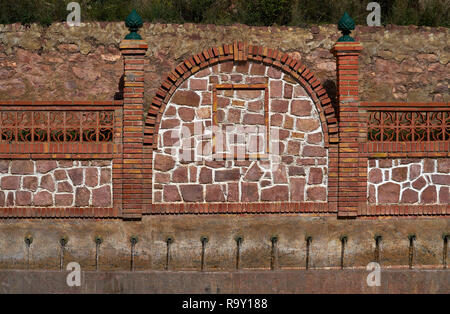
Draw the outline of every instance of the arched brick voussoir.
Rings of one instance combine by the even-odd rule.
[[[269,66],[275,67],[288,74],[300,84],[306,91],[313,101],[319,113],[326,146],[332,143],[337,143],[338,124],[334,109],[330,99],[317,76],[303,65],[299,60],[294,59],[287,54],[277,50],[265,47],[249,45],[244,42],[236,42],[232,44],[227,44],[217,47],[206,49],[199,53],[189,57],[175,67],[167,76],[156,93],[149,108],[145,121],[144,136],[144,145],[151,145],[155,150],[157,147],[157,138],[159,130],[159,124],[166,106],[173,94],[180,85],[191,76],[197,72],[206,68],[222,62],[231,61],[237,62],[248,61],[259,62]]]

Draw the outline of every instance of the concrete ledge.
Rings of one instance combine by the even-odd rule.
[[[381,285],[377,287],[367,287],[366,278],[370,271],[360,270],[305,270],[214,272],[151,271],[147,272],[106,272],[102,271],[96,272],[89,271],[81,272],[81,287],[69,287],[65,281],[69,272],[59,271],[0,270],[0,294],[11,293],[129,293],[185,293],[192,294],[225,293],[229,294],[308,293],[450,293],[450,270],[381,270]]]

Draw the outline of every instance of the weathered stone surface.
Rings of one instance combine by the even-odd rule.
[[[97,207],[107,207],[111,206],[111,188],[108,186],[105,186],[92,190],[92,206]]]
[[[96,168],[87,168],[85,174],[85,184],[89,187],[94,187],[98,185],[98,169]]]
[[[231,181],[235,181],[239,179],[240,177],[240,170],[237,168],[233,169],[227,170],[216,170],[215,173],[215,181],[218,182]]]
[[[272,171],[273,183],[277,184],[282,183],[288,183],[286,171],[286,166],[282,164],[278,164],[280,165],[276,165]]]
[[[180,124],[180,120],[178,119],[164,119],[161,121],[160,128],[163,129],[172,129],[179,126]]]
[[[194,109],[190,108],[183,107],[178,109],[178,113],[180,117],[183,121],[188,122],[192,121],[194,119],[195,113]]]
[[[71,169],[67,170],[68,175],[71,180],[73,185],[77,186],[82,184],[83,180],[83,169],[79,168],[75,168],[77,169]]]
[[[5,206],[5,202],[6,198],[5,197],[5,193],[2,191],[0,191],[0,207],[1,207]]]
[[[106,168],[102,168],[100,174],[100,185],[106,184],[110,184],[112,182],[112,178],[111,169]]]
[[[258,201],[259,197],[258,184],[256,183],[252,183],[242,182],[241,185],[241,191],[242,195],[241,200],[243,202],[254,202]]]
[[[10,173],[13,174],[34,174],[34,165],[32,161],[28,160],[13,160],[11,163],[11,168]]]
[[[297,119],[296,123],[296,127],[298,131],[305,132],[310,132],[315,130],[320,127],[320,123],[318,119],[307,118],[305,119]]]
[[[61,170],[59,169],[54,171],[54,175],[55,179],[59,181],[67,179],[67,175],[65,170]]]
[[[189,181],[188,178],[188,168],[184,166],[180,167],[179,167],[173,171],[172,176],[172,182],[179,183],[186,183]]]
[[[369,203],[374,204],[376,203],[376,189],[374,185],[370,184],[368,188],[369,193],[368,200]]]
[[[0,173],[8,173],[10,161],[8,160],[0,160]]]
[[[322,133],[320,132],[316,132],[318,133],[309,133],[307,137],[307,142],[311,144],[320,144],[322,141]]]
[[[156,154],[154,164],[154,169],[157,170],[162,171],[166,171],[170,170],[174,167],[175,163],[175,161],[171,156],[159,154]]]
[[[203,197],[203,186],[201,185],[189,184],[191,185],[182,185],[180,186],[182,197],[185,202],[201,202],[204,200]]]
[[[291,114],[298,116],[303,117],[309,116],[311,114],[312,106],[309,100],[293,100],[291,104]]]
[[[300,201],[300,202],[304,201],[304,193],[306,182],[307,181],[303,178],[290,178],[290,189],[291,201]]]
[[[289,166],[288,171],[289,176],[304,176],[306,174],[305,171],[304,167],[296,166]]]
[[[276,185],[274,186],[269,188],[265,188],[261,190],[261,200],[264,201],[288,201],[289,199],[289,189],[287,185]]]
[[[73,202],[73,194],[55,194],[55,206],[59,206],[64,207],[72,206]]]
[[[248,114],[244,114],[243,121],[244,124],[251,125],[264,125],[264,115],[262,114],[254,114],[246,113]]]
[[[204,167],[203,166],[200,170],[199,178],[199,182],[203,184],[208,183],[212,183],[212,170],[208,168]]]
[[[382,168],[391,168],[392,166],[392,160],[390,159],[380,159],[379,162],[379,167]]]
[[[412,183],[412,187],[418,190],[421,190],[427,183],[425,179],[423,178],[425,177],[420,177]]]
[[[228,183],[227,186],[227,201],[230,202],[238,202],[240,201],[239,190],[239,184],[237,183]]]
[[[21,206],[30,206],[31,204],[31,200],[32,196],[31,192],[25,191],[17,191],[15,197],[15,201],[16,205]]]
[[[303,156],[310,157],[325,157],[326,155],[326,149],[322,147],[318,146],[304,146],[303,149]]]
[[[178,190],[177,186],[173,185],[165,185],[164,187],[163,194],[163,198],[165,202],[176,202],[181,201],[181,197]]]
[[[58,166],[56,161],[52,160],[37,160],[36,163],[36,171],[39,173],[47,173],[52,170],[56,169]]]
[[[327,193],[327,192],[325,187],[317,186],[313,186],[315,187],[309,187],[307,190],[307,199],[310,201],[326,201]]]
[[[436,186],[428,186],[428,187],[423,190],[425,191],[422,191],[420,199],[421,203],[426,204],[432,204],[437,203],[437,195]]]
[[[6,206],[13,206],[15,205],[14,200],[14,193],[15,192],[11,191],[9,192],[8,192],[6,200]]]
[[[431,159],[425,159],[424,162],[424,170],[422,170],[426,173],[431,173],[435,172],[435,160]]]
[[[289,101],[286,100],[274,99],[271,101],[270,109],[271,107],[271,112],[286,113],[288,110],[289,105]]]
[[[269,85],[270,98],[278,98],[282,97],[283,89],[283,83],[280,81],[271,81]]]
[[[300,149],[301,145],[299,141],[288,141],[287,152],[287,153],[295,156],[299,156],[300,154]]]
[[[407,189],[402,192],[401,203],[407,203],[411,204],[419,202],[418,201],[418,193],[415,191],[411,189]]]
[[[382,182],[383,179],[381,170],[377,168],[373,168],[375,169],[370,170],[368,176],[368,181],[372,183],[378,184],[378,183]]]
[[[225,201],[225,197],[222,190],[220,185],[212,184],[208,184],[210,185],[206,185],[206,196],[205,198],[206,202],[223,202]]]
[[[41,178],[41,179],[39,187],[47,190],[53,192],[55,191],[55,183],[52,176],[49,174],[46,175]]]
[[[53,199],[51,193],[50,193],[47,191],[42,191],[37,193],[36,193],[33,198],[33,204],[36,206],[49,206],[53,205]]]
[[[84,207],[89,206],[90,199],[91,195],[91,192],[85,187],[78,187],[77,189],[76,187],[75,200],[75,206]]]
[[[323,172],[321,168],[310,168],[308,179],[308,184],[321,184],[323,179]]]
[[[171,100],[171,102],[176,103],[174,104],[189,106],[194,107],[198,107],[200,102],[200,97],[196,92],[192,91],[188,91],[178,90],[173,96]]]
[[[443,173],[449,173],[450,171],[450,158],[445,158],[441,159],[438,159],[437,163],[438,167],[437,167],[438,172]]]
[[[57,191],[58,193],[65,192],[73,192],[73,187],[70,183],[66,181],[67,182],[59,182],[57,187]]]
[[[416,179],[421,173],[421,166],[418,164],[414,164],[410,166],[410,170],[409,179],[411,181]]]
[[[405,181],[407,178],[408,167],[400,167],[392,169],[392,178],[394,181],[401,182]]]
[[[387,203],[397,203],[399,202],[400,194],[400,186],[401,185],[390,182],[382,184],[378,188],[378,202],[382,204]]]
[[[432,178],[432,182],[435,184],[445,185],[449,186],[450,184],[450,175],[432,175],[431,178]]]
[[[2,190],[16,190],[19,188],[20,184],[20,176],[5,176],[1,178],[1,182],[0,185]]]
[[[450,189],[447,185],[446,187],[440,187],[439,192],[439,203],[442,204],[450,204]]]

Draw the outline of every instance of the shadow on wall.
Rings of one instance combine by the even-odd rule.
[[[114,100],[123,100],[124,81],[124,76],[123,73],[119,80],[118,87],[118,92],[116,92],[114,96]]]
[[[337,118],[339,118],[338,116],[339,112],[338,108],[337,91],[337,87],[335,81],[328,79],[322,84],[328,95],[330,99],[334,110],[336,115],[337,115]]]

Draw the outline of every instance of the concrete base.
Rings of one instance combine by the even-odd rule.
[[[171,271],[121,272],[89,271],[81,272],[81,287],[69,287],[66,282],[69,272],[61,271],[35,271],[13,270],[0,270],[0,294],[9,293],[167,293],[208,294],[223,293],[232,294],[305,293],[450,293],[450,270],[381,270],[381,285],[377,287],[371,287],[367,285],[368,270],[348,270],[307,270],[253,271],[223,272],[191,272]]]

